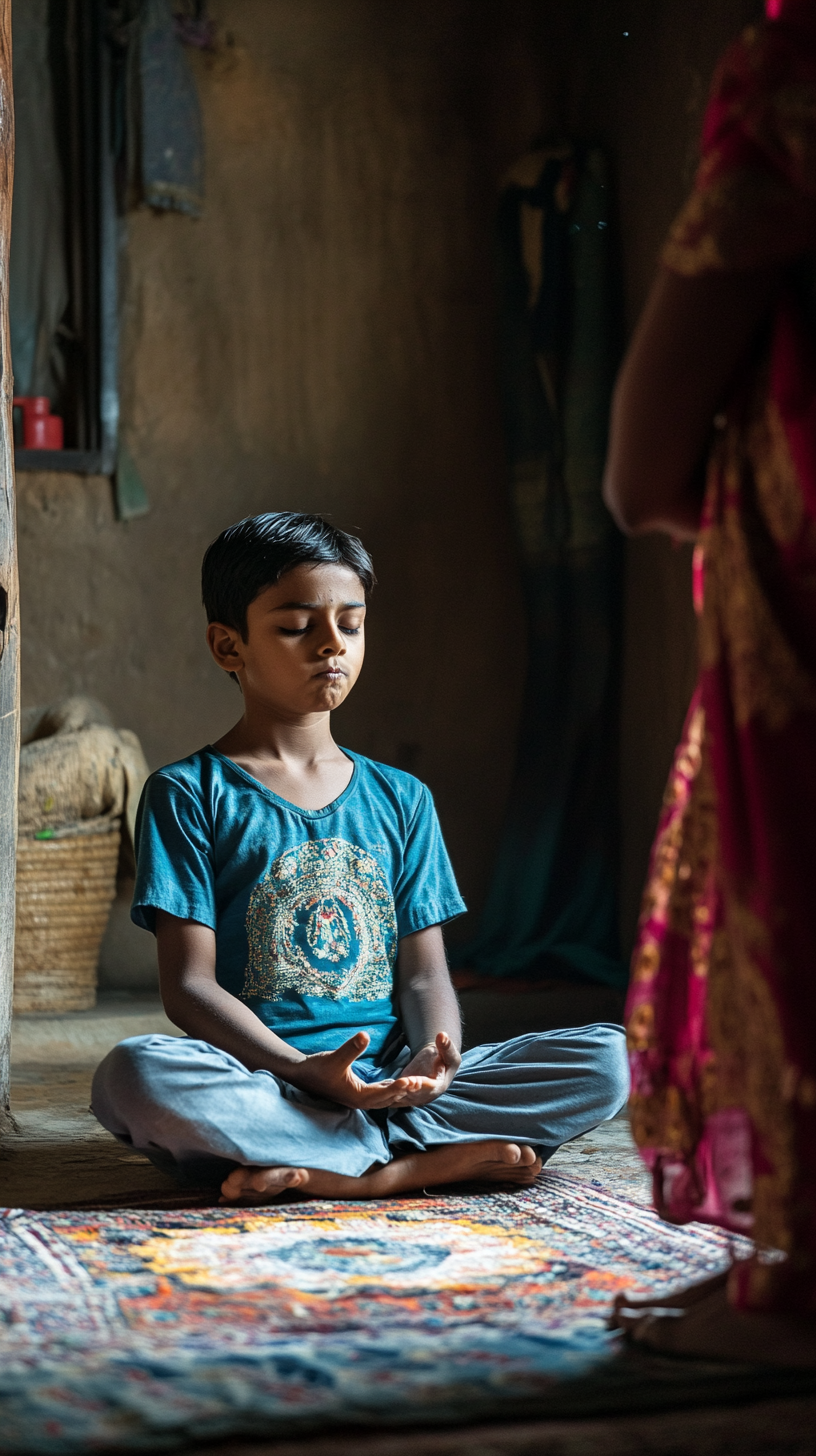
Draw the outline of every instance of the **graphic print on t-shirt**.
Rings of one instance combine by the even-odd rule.
[[[369,853],[342,838],[306,841],[281,855],[251,892],[246,918],[249,958],[243,993],[244,999],[278,1000],[293,991],[305,996],[364,1001],[391,997],[398,932],[393,898],[383,869]]]

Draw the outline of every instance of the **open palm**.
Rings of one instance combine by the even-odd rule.
[[[416,1074],[405,1071],[399,1078],[370,1083],[361,1080],[353,1070],[353,1062],[364,1052],[370,1041],[369,1034],[360,1031],[334,1051],[313,1054],[297,1064],[296,1076],[291,1079],[297,1086],[313,1095],[333,1101],[347,1107],[364,1110],[374,1110],[403,1104],[418,1105],[417,1099],[428,1093],[422,1100],[431,1100],[435,1083],[432,1077],[417,1070]]]
[[[461,1065],[461,1055],[447,1034],[440,1031],[432,1044],[428,1043],[419,1050],[403,1070],[402,1078],[421,1083],[418,1087],[412,1087],[402,1100],[403,1105],[418,1106],[429,1103],[446,1091]]]

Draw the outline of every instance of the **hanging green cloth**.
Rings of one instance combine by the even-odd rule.
[[[64,360],[59,345],[59,330],[68,302],[68,268],[66,254],[63,181],[55,124],[53,84],[49,56],[49,0],[15,0],[12,11],[14,105],[16,116],[15,164],[9,294],[9,320],[15,395],[43,395],[57,405],[64,378]]]
[[[626,984],[617,931],[617,745],[621,540],[600,498],[615,347],[610,281],[607,178],[603,153],[562,146],[530,153],[513,169],[501,197],[498,226],[501,309],[501,369],[514,510],[528,629],[528,665],[514,781],[488,898],[475,937],[452,957],[454,964],[486,976],[534,981],[554,978]]]

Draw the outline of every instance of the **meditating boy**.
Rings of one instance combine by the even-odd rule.
[[[240,721],[218,742],[151,776],[140,808],[133,920],[157,935],[162,997],[168,1015],[188,1036],[140,1036],[125,1040],[106,1057],[94,1076],[93,1111],[108,1130],[183,1177],[222,1184],[225,1199],[270,1200],[286,1188],[331,1198],[381,1197],[469,1179],[530,1183],[557,1146],[616,1114],[628,1094],[623,1028],[606,1024],[530,1035],[460,1053],[460,1015],[447,970],[441,926],[464,911],[428,790],[412,776],[337,747],[331,735],[329,714],[347,698],[363,666],[365,605],[375,578],[362,543],[316,517],[281,512],[244,520],[221,534],[205,555],[202,585],[214,661],[240,683],[244,708]]]

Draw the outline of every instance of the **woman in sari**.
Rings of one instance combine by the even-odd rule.
[[[670,231],[657,277],[615,389],[605,495],[623,528],[695,539],[694,594],[699,626],[700,674],[669,780],[652,856],[633,961],[627,1016],[632,1078],[630,1109],[635,1139],[653,1174],[655,1206],[671,1221],[705,1220],[753,1239],[754,1255],[734,1263],[729,1275],[684,1292],[665,1311],[620,1307],[616,1321],[642,1340],[665,1349],[807,1365],[816,1358],[816,0],[769,0],[766,22],[750,27],[719,63],[705,120],[701,162],[692,195]]]

